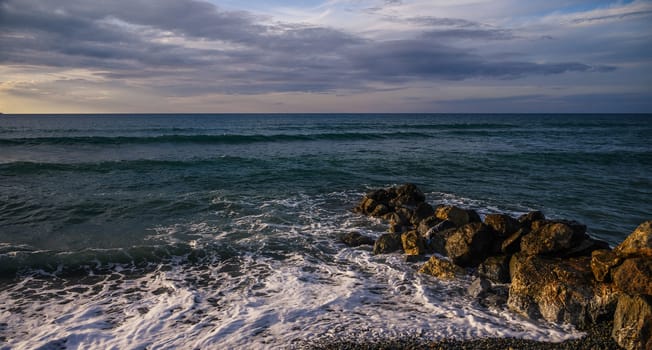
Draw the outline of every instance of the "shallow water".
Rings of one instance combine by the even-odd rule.
[[[0,335],[8,348],[239,348],[298,348],[317,340],[359,336],[375,338],[415,335],[434,338],[449,337],[507,336],[556,341],[580,336],[575,330],[524,320],[502,309],[485,309],[463,294],[468,280],[445,283],[415,273],[415,267],[398,255],[373,256],[369,249],[350,249],[337,242],[340,234],[354,230],[376,237],[387,228],[381,222],[354,214],[350,210],[368,189],[409,182],[418,184],[431,204],[451,203],[478,210],[481,214],[504,212],[516,215],[536,208],[550,217],[575,219],[588,225],[590,234],[616,245],[652,212],[652,147],[647,140],[652,130],[651,115],[199,115],[77,116],[3,116],[0,120],[0,271],[4,277],[0,289]]]

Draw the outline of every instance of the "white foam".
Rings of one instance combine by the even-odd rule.
[[[16,349],[49,348],[59,343],[69,349],[105,348],[203,348],[240,348],[263,349],[297,347],[319,340],[374,339],[412,335],[435,339],[449,337],[464,339],[479,337],[514,337],[537,340],[560,341],[579,337],[583,334],[570,328],[526,320],[504,309],[487,309],[479,306],[464,293],[469,281],[464,279],[447,283],[419,273],[399,255],[373,256],[369,248],[347,248],[337,242],[337,235],[353,230],[378,237],[385,226],[346,211],[343,202],[353,202],[357,195],[337,193],[314,197],[299,196],[280,201],[268,201],[249,208],[231,222],[228,228],[210,222],[192,222],[159,229],[158,236],[192,235],[196,246],[208,247],[217,240],[234,239],[239,247],[251,247],[234,258],[200,264],[162,264],[155,270],[137,277],[128,277],[119,271],[92,282],[67,284],[55,278],[24,278],[14,285],[1,290],[0,322],[6,323],[5,336],[10,347]],[[288,251],[276,251],[280,242],[288,242],[293,248]],[[295,221],[286,221],[284,217],[295,217]]]

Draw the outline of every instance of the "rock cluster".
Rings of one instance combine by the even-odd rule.
[[[426,203],[424,194],[412,183],[400,186],[372,191],[366,195],[354,209],[357,213],[380,218],[389,223],[388,233],[381,235],[374,243],[373,254],[381,254],[403,251],[413,262],[415,257],[433,254],[418,271],[443,279],[451,279],[470,272],[478,276],[469,292],[484,304],[493,305],[502,301],[513,311],[530,318],[542,318],[551,322],[572,324],[581,330],[603,321],[613,321],[612,338],[625,349],[652,349],[652,221],[644,222],[624,241],[612,251],[606,242],[589,237],[585,226],[575,221],[546,219],[543,213],[536,211],[514,218],[504,214],[487,214],[483,222],[476,211],[449,205],[434,207]],[[371,243],[370,239],[356,236],[355,242]],[[507,293],[492,293],[492,289],[501,290],[501,286]]]

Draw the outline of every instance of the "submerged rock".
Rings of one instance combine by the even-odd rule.
[[[349,232],[341,236],[341,241],[351,247],[356,247],[362,245],[373,245],[374,241],[372,237],[365,236],[357,232]]]
[[[383,234],[375,241],[373,249],[373,254],[383,254],[390,253],[398,251],[402,249],[401,235],[394,233],[387,233]]]
[[[494,234],[487,226],[480,222],[475,222],[463,226],[453,231],[446,241],[445,246],[447,256],[456,264],[466,267],[472,266],[476,266],[482,262],[490,253],[494,239]]]
[[[510,265],[511,282],[507,304],[510,309],[525,316],[532,318],[542,318],[551,322],[572,324],[580,328],[584,328],[593,323],[612,314],[618,295],[612,285],[595,282],[590,266],[590,258],[586,257],[566,259],[556,259],[537,256],[530,256],[520,253],[513,256]]]
[[[623,294],[619,297],[613,323],[612,337],[619,345],[628,350],[647,350],[652,349],[652,301],[650,296],[631,296]]]
[[[623,242],[614,249],[614,252],[620,257],[626,258],[628,257],[643,256],[652,257],[652,221],[646,221],[638,226],[633,233],[628,236]]]
[[[460,267],[456,265],[450,261],[439,258],[433,255],[419,270],[419,272],[431,275],[441,279],[445,279],[448,280],[453,279],[457,276],[463,275],[465,271]]]

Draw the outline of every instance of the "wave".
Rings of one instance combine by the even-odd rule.
[[[175,143],[218,144],[238,144],[307,141],[317,141],[321,140],[340,141],[377,140],[399,138],[427,138],[433,136],[427,133],[417,132],[364,133],[332,133],[298,134],[254,135],[182,135],[178,134],[149,136],[117,136],[113,137],[105,136],[49,137],[11,138],[0,139],[0,145],[80,145],[84,144],[99,145],[144,144]]]

